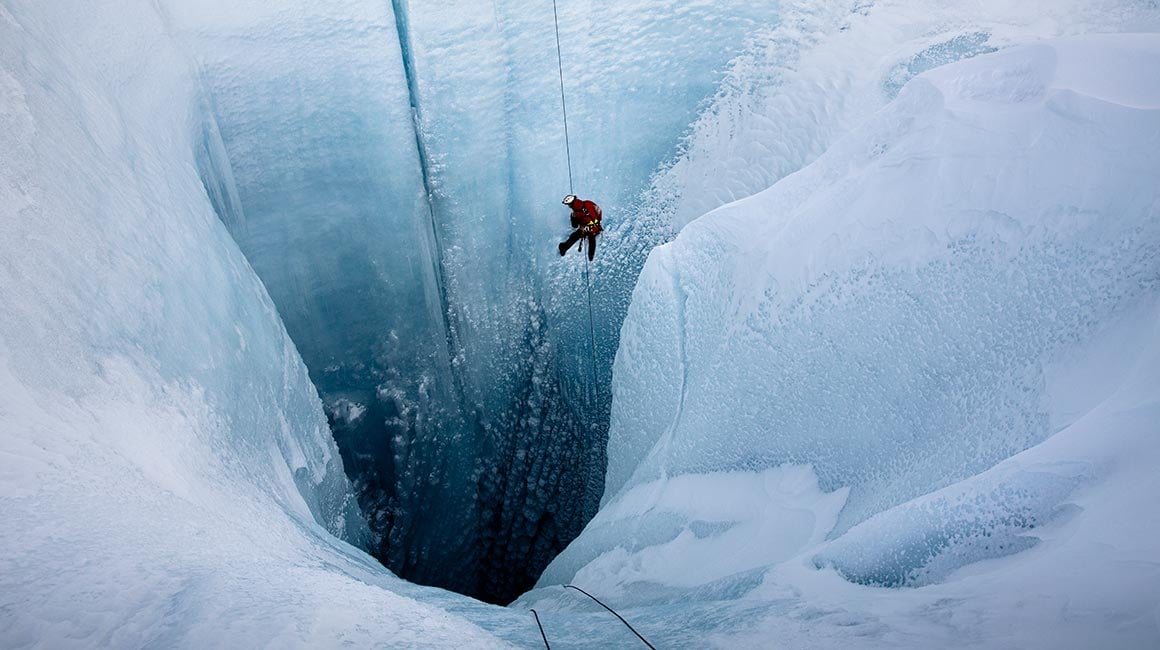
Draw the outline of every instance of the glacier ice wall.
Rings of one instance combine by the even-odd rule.
[[[193,95],[190,65],[165,39],[160,16],[150,11],[144,24],[125,30],[134,40],[119,46],[104,46],[100,30],[61,8],[33,11],[16,7],[6,12],[5,31],[4,296],[3,343],[6,372],[19,398],[41,400],[46,418],[68,410],[101,432],[89,445],[110,434],[131,464],[150,476],[149,455],[167,444],[147,435],[153,424],[131,424],[135,413],[147,422],[150,406],[176,419],[173,444],[232,445],[239,456],[219,458],[221,472],[250,472],[279,504],[355,542],[363,527],[308,376],[267,295],[205,201],[202,187],[183,165],[182,138],[187,128],[182,100]],[[35,439],[39,425],[6,426],[6,442],[26,444]],[[153,64],[136,63],[133,57],[149,47],[158,50]],[[65,439],[49,438],[44,444],[71,459]],[[184,473],[174,466],[173,489],[180,491]],[[76,48],[51,47],[65,37],[77,40]],[[103,52],[101,59],[84,60],[85,48]],[[119,385],[123,381],[143,389],[140,396]],[[67,410],[53,405],[59,400],[75,404]],[[6,416],[22,414],[23,409],[4,409]]]
[[[155,3],[135,0],[88,4],[13,2],[0,5],[0,228],[0,570],[0,645],[6,647],[330,647],[345,643],[361,646],[510,647],[494,631],[524,646],[537,639],[521,617],[442,590],[417,587],[396,577],[357,548],[369,536],[314,387],[270,297],[210,204],[230,205],[228,168],[217,191],[206,192],[196,167],[205,161],[201,84],[185,43]],[[247,20],[225,8],[217,16]]]
[[[373,547],[393,571],[430,584],[450,571],[466,577],[477,559],[472,510],[476,498],[469,481],[477,452],[472,419],[462,407],[452,363],[453,347],[442,298],[443,282],[412,119],[412,110],[395,19],[390,4],[359,2],[273,8],[260,3],[232,3],[230,8],[175,4],[171,18],[199,61],[202,76],[200,170],[208,188],[221,187],[217,210],[269,290],[328,407],[332,428],[376,535]]]
[[[1110,639],[1127,647],[1155,643],[1156,629],[1149,622],[1160,581],[1155,569],[1157,517],[1147,507],[1159,487],[1147,468],[1157,459],[1156,319],[1160,305],[1160,161],[1153,143],[1160,132],[1160,42],[1154,34],[1076,38],[1006,50],[920,74],[891,102],[805,168],[752,197],[725,206],[687,225],[674,242],[653,251],[637,285],[616,360],[606,503],[584,532],[551,564],[524,603],[560,613],[576,607],[547,586],[574,581],[605,594],[674,645],[751,620],[750,632],[717,637],[723,648],[797,637],[811,645],[846,645],[851,633],[873,645],[954,644],[964,632],[984,645],[1013,637],[1078,647]],[[683,629],[662,626],[681,608]],[[884,586],[924,587],[911,593],[882,590]],[[1137,621],[1110,629],[1109,619]]]
[[[551,3],[326,3],[307,9],[269,8],[257,3],[234,3],[214,9],[174,4],[173,19],[199,60],[205,82],[200,169],[220,214],[270,291],[318,386],[387,565],[409,578],[499,600],[516,596],[595,511],[601,491],[615,329],[601,324],[618,321],[647,249],[671,235],[667,227],[637,236],[626,259],[620,237],[605,237],[611,260],[594,270],[596,359],[592,355],[580,258],[557,261],[553,241],[566,233],[564,210],[557,201],[568,189]],[[721,69],[757,25],[777,19],[771,3],[634,3],[560,6],[562,49],[572,129],[576,192],[599,199],[615,229],[624,211],[716,85]],[[643,80],[638,70],[656,60],[666,63]]]
[[[455,312],[453,326],[461,335],[466,400],[476,405],[484,440],[482,501],[486,547],[504,550],[490,557],[484,571],[494,579],[521,566],[521,591],[594,512],[602,489],[611,357],[615,349],[615,322],[605,307],[611,293],[604,282],[632,285],[636,273],[605,276],[604,269],[630,266],[617,261],[615,244],[603,247],[592,277],[595,359],[590,346],[589,317],[579,257],[558,261],[553,244],[566,233],[559,198],[569,190],[559,99],[559,70],[553,66],[555,38],[550,2],[509,2],[484,6],[459,1],[442,7],[410,6],[407,35],[414,63],[421,134],[432,163],[433,206],[441,228],[441,255],[447,271],[447,298]],[[575,191],[601,201],[610,224],[623,222],[624,205],[637,194],[715,84],[721,68],[755,25],[777,19],[774,3],[723,2],[611,2],[559,5],[564,85],[568,100]],[[655,62],[664,62],[643,80],[638,70]]]
[[[1054,52],[1048,49],[1023,78],[1016,64],[988,74],[1012,78],[974,97],[946,96],[950,89],[930,87],[938,72],[911,84],[909,92],[862,127],[863,135],[830,148],[823,160],[766,193],[760,212],[742,202],[686,228],[683,242],[658,250],[636,289],[641,317],[626,322],[620,355],[624,384],[613,415],[616,429],[634,433],[611,440],[608,492],[615,495],[633,473],[639,476],[766,463],[773,459],[815,463],[824,483],[871,480],[887,500],[915,496],[905,492],[967,475],[1040,440],[1060,426],[1041,406],[1041,359],[1091,335],[1098,322],[1151,292],[1154,271],[1152,161],[1131,147],[1137,133],[1150,133],[1152,113],[1105,105],[1116,100],[1053,86]],[[968,112],[990,97],[1018,105],[1039,102],[1042,120],[1021,114],[993,118],[999,128]],[[943,148],[915,155],[913,142],[935,131]],[[1101,117],[1120,126],[1116,132],[1075,126]],[[844,516],[860,520],[860,508],[850,504]],[[985,137],[1001,127],[1005,142]],[[644,459],[659,441],[666,450]],[[843,187],[819,198],[820,189]],[[760,221],[760,230],[738,231]],[[1114,262],[1103,274],[1090,271]],[[636,358],[647,375],[634,372]],[[829,448],[835,434],[843,443]]]
[[[813,159],[839,135],[894,96],[903,82],[923,69],[1032,38],[1145,24],[1131,3],[1056,3],[1043,7],[991,5],[982,13],[947,2],[932,7],[907,3],[565,3],[560,10],[565,89],[570,99],[575,191],[600,199],[610,218],[592,274],[594,338],[590,341],[584,270],[577,257],[558,262],[550,245],[562,232],[558,195],[568,191],[551,5],[540,2],[415,4],[329,1],[309,8],[242,3],[173,4],[174,22],[198,57],[205,81],[201,170],[219,213],[268,287],[322,394],[334,431],[377,535],[376,550],[391,568],[413,579],[501,600],[521,591],[594,512],[603,487],[611,364],[632,289],[646,255],[698,213],[762,188]],[[680,149],[676,138],[693,124]]]
[[[19,1],[0,4],[0,518],[0,638],[13,646],[433,645],[536,645],[539,635],[527,614],[404,583],[334,535],[359,544],[365,533],[302,361],[274,312],[297,308],[272,301],[231,239],[305,287],[298,297],[350,318],[343,301],[369,290],[410,310],[381,349],[402,351],[380,370],[403,369],[330,396],[336,433],[350,435],[367,416],[390,422],[399,454],[347,456],[455,501],[443,469],[406,450],[412,441],[435,446],[441,434],[478,430],[463,406],[488,372],[455,368],[509,321],[470,317],[486,326],[456,342],[452,294],[457,266],[434,241],[444,189],[468,182],[439,166],[439,113],[422,110],[419,141],[409,129],[416,97],[443,77],[390,45],[400,35],[439,29],[412,15],[406,27],[380,3],[314,3],[309,7],[142,2],[38,3]],[[1050,438],[983,471],[867,517],[841,522],[847,503],[866,505],[882,481],[838,487],[833,470],[718,453],[726,472],[648,459],[620,493],[545,581],[573,575],[617,605],[662,645],[752,647],[778,641],[813,646],[1036,645],[1090,647],[1111,637],[1129,647],[1155,646],[1155,521],[1156,307],[1147,266],[1135,286],[1115,279],[1140,258],[1096,256],[1085,282],[1116,290],[1078,302],[1095,320],[1076,326],[1072,304],[1058,310],[1073,336],[1042,356],[1040,393]],[[1050,75],[1040,58],[980,60],[965,88],[1049,78],[1052,102],[1037,102],[1035,92],[990,114],[997,92],[952,108],[994,129],[993,117],[1048,106],[1048,125],[1071,124],[1083,144],[1133,128],[1157,103],[1127,71],[1154,71],[1154,46],[1094,42],[1059,56]],[[539,303],[528,307],[535,356],[513,355],[533,371],[524,389],[557,415],[585,406],[583,339],[572,330],[586,318],[564,282],[580,267],[537,257]],[[690,103],[666,113],[664,83],[649,85],[635,116],[608,108],[643,85],[620,69],[628,86],[583,88],[608,105],[590,121],[608,128],[585,147],[647,134],[648,151],[606,180],[625,192],[672,143],[662,130],[697,112]],[[621,221],[605,240],[598,322],[615,313],[636,259],[680,224],[659,194],[656,206],[627,206],[622,214],[663,219]],[[290,205],[247,212],[267,171],[288,194],[300,183],[322,199],[313,221],[343,258],[304,263],[314,231],[245,231]],[[538,590],[552,644],[607,647],[634,640],[592,603]],[[632,13],[610,9],[615,43],[584,42],[594,24],[568,16],[566,46],[668,49],[714,8],[706,4],[666,37],[667,4],[633,41]],[[914,153],[937,141],[937,129],[856,142],[897,145],[857,171],[869,201],[879,180],[933,163]],[[1023,232],[1001,219],[972,215],[941,236],[971,230],[992,236],[950,256],[992,252],[1000,265],[1023,259],[1011,242],[1042,244],[1047,228]],[[939,235],[919,236],[897,214],[887,227],[805,249],[939,253]],[[1131,218],[1130,210],[1093,226],[1090,213],[1058,214],[1068,236],[1099,251],[1130,250],[1142,240],[1113,237]],[[1091,5],[1078,19],[1121,29],[1150,4]],[[552,473],[537,462],[555,451],[529,445],[507,447],[526,486]],[[685,262],[721,232],[699,221],[667,254]],[[887,279],[921,297],[929,289],[903,256],[871,260],[898,271]],[[969,36],[923,55],[933,62],[984,51],[997,42]],[[760,249],[741,213],[770,197],[728,208],[725,231]],[[829,334],[844,331],[829,310],[866,308],[852,300],[811,303]],[[409,92],[375,87],[365,113],[345,84],[405,81]],[[673,58],[681,73],[705,81],[724,48],[705,59]],[[376,202],[404,208],[384,226],[358,216]],[[322,356],[347,352],[324,319],[317,326]],[[402,257],[377,245],[382,229],[409,233]],[[935,121],[920,89],[895,107]],[[901,80],[927,63],[897,65],[916,50],[908,45],[886,69]],[[836,33],[845,34],[875,15],[874,6],[860,4]],[[511,524],[513,558],[527,554],[521,528],[542,514]],[[1036,145],[1063,147],[1074,134],[1044,128]],[[1074,29],[1059,15],[1030,25],[1032,33]],[[530,230],[538,211],[510,211],[514,231]],[[1156,163],[1149,155],[1113,159],[1109,171]],[[637,134],[624,126],[653,111],[664,119]],[[548,144],[516,177],[549,167]],[[1002,279],[1021,291],[1042,275],[1012,273]],[[389,265],[379,288],[365,281],[375,265]],[[1148,144],[1156,131],[1148,121],[1131,145]],[[839,266],[822,253],[806,272]],[[508,16],[484,35],[519,24],[521,14]],[[966,345],[954,359],[992,358]],[[525,433],[550,431],[528,412]],[[602,354],[612,352],[615,333],[600,332]],[[795,186],[813,200],[834,189]],[[1126,189],[1117,208],[1144,204]],[[1100,73],[1076,79],[1077,59]],[[840,143],[832,157],[864,160]],[[737,36],[753,26],[742,19],[727,25]],[[248,95],[248,75],[270,80]],[[1009,558],[990,539],[1025,551]],[[881,584],[923,585],[913,590],[881,590]],[[469,453],[452,437],[452,461]],[[544,131],[513,128],[533,142]],[[760,305],[784,298],[782,285]],[[593,71],[611,62],[592,54]]]

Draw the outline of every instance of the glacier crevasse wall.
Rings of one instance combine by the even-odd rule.
[[[1155,516],[1147,506],[1160,488],[1148,469],[1160,455],[1156,440],[1160,227],[1160,159],[1153,144],[1160,133],[1159,39],[1153,34],[1080,37],[1018,47],[932,70],[911,80],[894,100],[806,167],[747,199],[725,205],[686,226],[674,242],[652,251],[622,330],[616,365],[606,505],[520,602],[553,613],[574,607],[548,586],[576,581],[628,606],[634,620],[669,620],[681,603],[695,602],[680,627],[659,633],[677,645],[744,620],[762,620],[745,633],[716,637],[723,648],[785,638],[821,645],[850,643],[850,631],[874,644],[958,644],[963,619],[980,642],[1055,643],[1078,647],[1108,638],[1127,646],[1155,642],[1156,630],[1148,622],[1157,590]],[[1039,622],[1016,631],[1012,616]],[[1109,619],[1137,621],[1112,629]]]

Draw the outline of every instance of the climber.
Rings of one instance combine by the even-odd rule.
[[[563,199],[563,204],[571,208],[571,226],[575,229],[568,239],[558,245],[559,255],[564,256],[573,245],[582,238],[587,237],[588,245],[588,260],[594,259],[596,243],[596,236],[600,234],[602,230],[601,224],[602,214],[601,208],[594,202],[580,199],[574,195],[570,194]]]

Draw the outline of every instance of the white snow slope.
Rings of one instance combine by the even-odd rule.
[[[908,83],[897,99],[811,164],[765,191],[696,219],[670,244],[653,251],[636,288],[616,360],[606,505],[581,535],[546,571],[539,586],[575,582],[629,609],[629,616],[679,645],[695,639],[723,647],[1158,647],[1160,639],[1160,439],[1160,38],[1155,34],[1081,37],[1010,49],[936,69]],[[574,607],[558,590],[539,589],[522,600],[558,615]]]

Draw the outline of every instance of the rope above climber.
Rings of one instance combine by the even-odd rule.
[[[596,244],[596,238],[602,231],[602,211],[599,205],[592,201],[580,199],[572,193],[564,198],[563,203],[571,209],[571,226],[574,230],[568,238],[558,246],[560,256],[564,256],[572,246],[582,239],[586,237],[588,244],[588,257],[590,261],[594,259]]]

